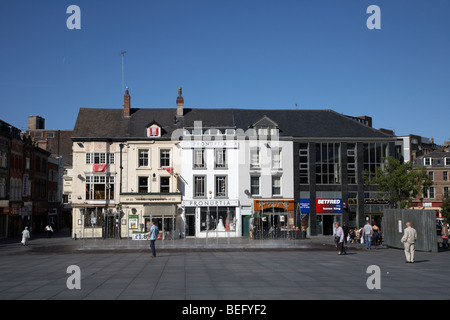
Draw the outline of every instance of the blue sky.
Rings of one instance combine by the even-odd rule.
[[[398,136],[412,133],[435,139],[438,144],[450,139],[449,121],[450,117],[450,1],[446,0],[276,0],[220,0],[98,1],[94,0],[48,1],[0,0],[0,119],[20,128],[26,129],[28,115],[44,116],[47,129],[73,129],[79,108],[122,108],[122,80],[121,51],[125,51],[125,84],[130,87],[133,108],[176,107],[177,87],[182,86],[186,107],[223,108],[295,109],[295,104],[304,109],[332,109],[343,114],[373,116],[373,127],[393,129]],[[66,8],[73,3],[81,8],[81,30],[68,30]],[[381,30],[369,30],[366,25],[368,5],[377,4],[381,10]]]

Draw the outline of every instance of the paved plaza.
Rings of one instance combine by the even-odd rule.
[[[144,299],[161,300],[268,300],[347,299],[351,300],[396,299],[449,299],[447,281],[450,277],[448,266],[450,259],[450,251],[441,251],[437,253],[416,252],[416,264],[406,264],[402,249],[382,248],[367,250],[361,245],[349,245],[347,255],[338,256],[330,238],[319,237],[312,240],[265,242],[242,240],[235,242],[212,242],[208,244],[192,242],[167,243],[157,242],[158,256],[152,259],[147,242],[124,240],[112,241],[104,240],[76,241],[69,238],[35,239],[26,248],[16,242],[0,244],[0,300],[47,299],[53,300],[64,299],[140,300]],[[66,269],[73,265],[80,267],[80,289],[68,289],[67,280],[71,275]],[[369,289],[367,283],[376,275],[369,266],[379,266],[379,288]]]

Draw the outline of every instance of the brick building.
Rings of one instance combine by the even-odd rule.
[[[430,179],[433,179],[433,186],[424,189],[423,196],[422,198],[414,200],[412,204],[414,208],[429,210],[435,210],[438,218],[439,216],[439,212],[443,199],[446,194],[450,194],[450,152],[442,151],[435,151],[417,158],[413,162],[413,168],[425,168]]]

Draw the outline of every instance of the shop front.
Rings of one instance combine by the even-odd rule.
[[[122,232],[125,237],[132,238],[132,234],[143,233],[149,233],[151,225],[150,222],[153,221],[160,231],[159,239],[166,240],[174,240],[184,238],[184,223],[181,214],[182,212],[180,208],[181,198],[181,193],[145,193],[141,194],[131,193],[121,194],[121,203],[124,214],[122,221]]]
[[[342,211],[343,205],[342,199],[338,198],[316,198],[316,229],[317,235],[333,235],[334,225],[335,222],[342,224]]]
[[[375,198],[366,198],[364,201],[364,212],[365,222],[369,222],[372,226],[373,225],[381,226],[384,213],[384,209],[385,210],[389,208],[389,201],[381,199]]]
[[[150,228],[151,226],[150,222],[153,221],[160,231],[160,235],[159,239],[166,240],[173,240],[182,238],[181,225],[178,211],[176,205],[172,204],[173,205],[148,205],[144,207],[144,226],[145,232],[150,232]],[[178,223],[176,222],[178,217]]]
[[[119,209],[121,208],[111,205],[104,205],[100,206],[86,204],[82,205],[73,205],[74,218],[73,233],[74,238],[88,239],[89,238],[93,239],[98,238],[107,239],[111,238],[116,239],[120,239],[122,236],[120,225],[120,220],[124,213]]]
[[[299,223],[298,219],[295,215],[295,203],[293,199],[260,199],[254,200],[253,207],[252,237],[256,239],[262,239],[271,238],[276,239],[289,237],[291,231],[296,231],[298,228],[297,224]]]
[[[186,234],[200,238],[215,237],[238,237],[242,235],[241,232],[242,231],[239,205],[239,200],[187,200],[182,202],[182,207],[184,208],[184,212],[186,229]]]

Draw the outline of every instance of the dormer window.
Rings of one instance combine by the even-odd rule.
[[[161,137],[161,127],[157,124],[154,122],[152,123],[150,123],[147,127],[147,137],[154,138]]]
[[[426,157],[425,159],[424,157],[424,165],[427,166],[431,166],[431,159],[430,157]]]
[[[236,130],[234,129],[226,129],[225,132],[226,135],[235,135]]]
[[[251,127],[255,129],[258,136],[277,136],[279,133],[278,124],[266,116],[264,116],[253,124]]]

